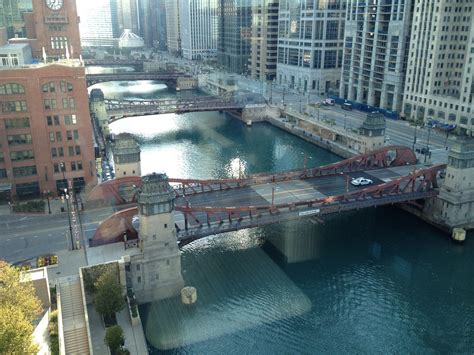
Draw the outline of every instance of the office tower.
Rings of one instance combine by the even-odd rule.
[[[96,1],[78,1],[77,6],[78,14],[81,20],[79,26],[82,46],[113,46],[114,40],[112,22],[112,13],[110,4],[110,0],[100,0]]]
[[[218,0],[181,0],[179,11],[180,24],[181,46],[182,54],[185,59],[198,60],[211,61],[216,60],[219,22],[218,13]]]
[[[408,53],[413,4],[412,0],[386,0],[377,2],[362,0],[348,0],[347,5],[343,68],[340,91],[340,96],[345,99],[369,106],[397,112],[401,112],[406,69],[406,62]]]
[[[164,51],[168,49],[167,44],[167,21],[166,4],[167,0],[155,0],[157,5],[152,7],[152,18],[156,20],[152,22],[152,26],[154,26],[154,46],[160,50]]]
[[[53,1],[53,0],[36,1],[28,0],[0,0],[2,6],[0,16],[7,30],[7,37],[12,44],[26,43],[30,45],[32,52],[34,58],[43,58],[43,47],[49,58],[65,57],[67,46],[70,56],[77,58],[81,52],[81,48],[79,30],[79,18],[77,14],[75,0],[64,1],[62,0]]]
[[[166,13],[166,23],[167,43],[168,51],[175,55],[181,55],[181,46],[180,23],[180,11],[179,0],[166,0],[166,5],[165,9]]]
[[[255,0],[252,6],[252,31],[251,44],[250,67],[251,77],[258,80],[267,81],[273,81],[276,76],[278,41],[278,22],[279,0]]]
[[[140,26],[141,30],[140,35],[144,39],[146,46],[159,48],[161,50],[166,50],[166,19],[165,0],[139,0],[139,12]]]
[[[250,55],[251,35],[251,0],[219,0],[219,21],[218,44],[218,55],[217,53],[218,64],[223,66],[228,70],[235,73],[246,73],[248,69],[248,64]]]
[[[320,94],[326,94],[334,92],[339,89],[340,76],[342,64],[342,54],[344,30],[345,0],[329,0],[325,1],[301,0],[280,0],[279,11],[278,55],[277,64],[277,82],[304,92],[314,92]]]
[[[139,11],[138,4],[137,0],[111,0],[111,11],[116,13],[112,17],[112,22],[115,27],[114,30],[114,37],[118,37],[122,34],[125,29],[129,29],[135,34],[140,34],[140,28]]]
[[[456,125],[459,133],[472,135],[472,128],[474,124],[474,4],[471,0],[453,1],[442,0],[438,1],[418,0],[415,5],[408,59],[407,77],[405,87],[403,113],[409,119],[415,121],[427,121],[434,120],[452,125]]]
[[[35,1],[31,12],[24,14],[23,19],[28,38],[16,39],[0,46],[0,199],[39,197],[47,191],[60,194],[63,189],[70,186],[77,190],[82,190],[96,184],[96,176],[92,126],[91,127],[84,65],[77,59],[68,59],[74,48],[74,57],[79,57],[80,43],[76,9],[73,1]],[[36,63],[43,58],[43,49],[48,63]],[[54,62],[55,57],[67,58]]]

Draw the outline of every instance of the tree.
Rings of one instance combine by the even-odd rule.
[[[42,310],[41,303],[36,296],[32,284],[28,282],[21,282],[21,276],[19,271],[5,262],[0,260],[0,353],[36,353],[37,347],[32,338],[33,329],[33,322]]]
[[[111,354],[115,354],[121,349],[124,344],[124,340],[125,340],[122,328],[118,325],[116,325],[106,329],[106,333],[105,338],[104,340],[107,346],[109,347]]]
[[[94,305],[97,312],[103,316],[110,316],[119,311],[123,308],[125,304],[120,283],[119,283],[117,274],[113,271],[109,271],[99,276],[95,285],[96,291],[94,295]]]

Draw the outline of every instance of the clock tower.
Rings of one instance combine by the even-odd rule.
[[[81,52],[79,25],[80,20],[77,13],[76,4],[76,0],[33,0],[33,12],[24,14],[25,25],[27,34],[28,42],[31,46],[33,56],[38,59],[42,59],[44,48],[48,58],[65,58],[68,51],[70,58],[78,58]],[[24,42],[24,39],[19,39],[12,42]]]

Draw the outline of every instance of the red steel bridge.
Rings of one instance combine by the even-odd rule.
[[[110,123],[125,117],[172,113],[180,113],[223,110],[238,110],[244,108],[245,104],[237,102],[231,98],[207,96],[194,97],[175,99],[141,100],[134,100],[120,99],[122,100],[108,99],[104,100],[107,112],[110,118]]]
[[[415,154],[409,148],[401,146],[391,146],[325,166],[271,174],[259,174],[240,179],[213,179],[209,180],[187,179],[168,179],[175,189],[174,214],[178,242],[182,245],[205,236],[303,218],[309,218],[322,223],[322,216],[351,210],[400,203],[412,203],[419,206],[423,199],[434,197],[438,194],[437,178],[447,165],[418,165]],[[135,192],[141,181],[139,177],[125,177],[99,184],[88,196],[88,203],[99,205],[119,205],[135,203]],[[123,240],[124,233],[131,239],[138,238],[137,224],[132,222],[134,217],[138,215],[138,207],[133,206],[116,213],[99,225],[90,245],[99,245]],[[372,180],[373,184],[365,186],[353,186],[350,182],[352,178],[363,176]]]
[[[87,74],[86,77],[87,86],[91,86],[98,83],[110,81],[126,81],[147,80],[151,80],[162,81],[166,83],[175,83],[178,78],[192,77],[188,75],[180,72],[174,71],[164,72],[159,71],[157,72],[127,72],[104,74]]]

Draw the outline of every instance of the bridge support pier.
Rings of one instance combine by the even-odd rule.
[[[267,240],[271,246],[270,248],[277,252],[284,260],[285,263],[290,264],[303,262],[319,258],[320,244],[320,239],[317,235],[305,233],[281,233],[277,235],[269,237]],[[292,228],[291,224],[288,228]]]
[[[147,303],[179,295],[184,285],[184,281],[181,272],[181,256],[178,247],[173,213],[174,207],[174,192],[165,174],[153,174],[142,177],[142,184],[138,198],[140,221],[139,241],[142,253],[131,257],[131,267],[130,272],[133,286],[139,303]]]

